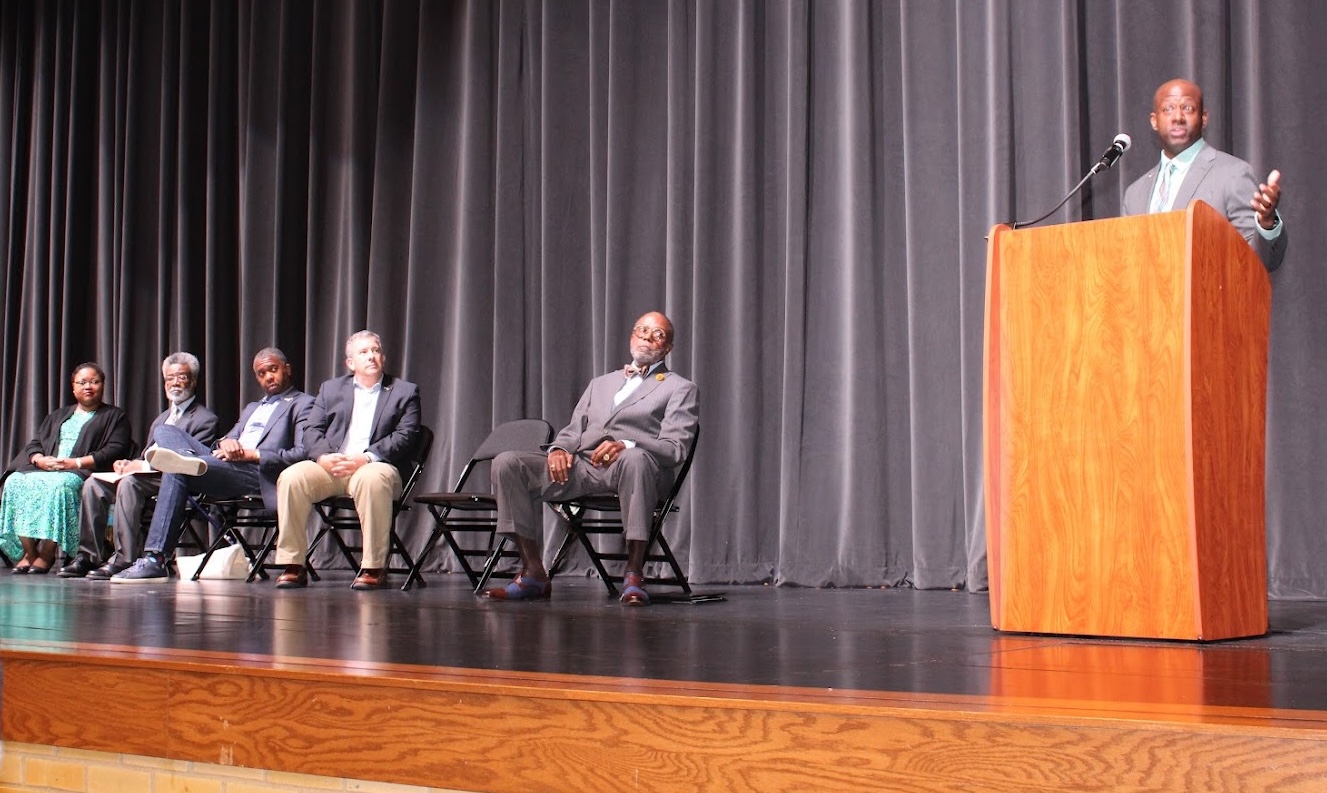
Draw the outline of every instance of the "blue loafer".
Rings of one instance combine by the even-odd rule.
[[[620,596],[620,603],[629,606],[650,606],[650,598],[644,587],[644,579],[641,573],[635,572],[627,572],[624,577],[622,592]]]
[[[551,596],[552,580],[538,581],[519,574],[515,579],[504,587],[496,587],[484,591],[483,596],[491,599],[515,601],[520,600],[548,600]]]

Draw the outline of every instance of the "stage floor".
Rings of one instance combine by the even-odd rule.
[[[623,609],[596,580],[558,578],[551,602],[494,603],[473,597],[462,575],[433,574],[424,590],[357,592],[348,589],[349,573],[331,573],[305,590],[277,591],[270,582],[210,581],[128,586],[44,576],[13,576],[0,571],[0,648],[61,653],[102,646],[269,659],[314,659],[351,666],[375,664],[504,671],[864,692],[894,692],[924,700],[936,697],[1034,706],[1039,702],[1090,710],[1177,710],[1272,709],[1282,719],[1327,708],[1327,602],[1274,601],[1270,605],[1271,632],[1265,637],[1208,644],[1011,635],[991,630],[986,596],[959,592],[894,589],[811,589],[759,586],[699,587],[702,592],[722,591],[727,600],[700,604],[662,604],[644,609]]]

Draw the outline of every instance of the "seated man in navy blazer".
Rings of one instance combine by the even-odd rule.
[[[310,459],[288,467],[277,480],[278,522],[277,563],[286,566],[276,583],[279,589],[307,586],[308,523],[315,502],[338,495],[351,495],[361,523],[364,551],[360,570],[352,585],[356,589],[376,589],[385,585],[394,500],[402,494],[403,480],[400,468],[412,460],[421,432],[421,403],[416,385],[384,373],[385,357],[378,334],[365,330],[353,334],[345,344],[346,364],[351,373],[323,383],[309,413],[303,440]]]
[[[521,558],[523,571],[508,585],[487,590],[484,596],[502,600],[528,600],[549,598],[552,585],[543,562],[540,542],[542,501],[564,500],[597,493],[615,494],[620,502],[628,556],[621,603],[638,607],[650,604],[642,578],[653,514],[660,495],[671,486],[698,430],[698,388],[693,382],[669,370],[663,360],[673,347],[675,329],[664,314],[652,311],[638,318],[628,339],[632,360],[625,368],[594,378],[581,397],[568,424],[547,448],[547,454],[507,451],[494,458],[491,476],[497,508],[498,532],[514,536]]]
[[[169,577],[169,565],[184,526],[183,515],[190,492],[230,499],[261,492],[266,508],[276,509],[276,478],[288,465],[306,459],[302,440],[303,424],[314,398],[291,385],[291,367],[283,351],[270,347],[259,351],[253,359],[252,372],[266,396],[246,406],[237,422],[212,450],[175,426],[159,426],[154,433],[155,446],[145,453],[146,461],[163,474],[144,553],[131,567],[111,577],[112,584],[162,582]]]
[[[144,534],[141,528],[142,510],[159,489],[161,478],[144,457],[114,461],[113,472],[119,478],[108,481],[99,474],[91,476],[84,483],[81,495],[80,532],[80,549],[74,560],[59,571],[59,577],[86,577],[93,580],[106,580],[129,567],[143,552]],[[152,422],[148,435],[149,442],[159,427],[172,424],[202,444],[209,446],[217,436],[219,418],[195,396],[201,367],[198,357],[186,352],[176,352],[165,358],[161,368],[165,393],[171,406]],[[105,534],[112,505],[114,517],[114,551],[106,548]]]

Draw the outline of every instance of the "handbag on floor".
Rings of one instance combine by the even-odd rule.
[[[223,580],[241,580],[247,578],[249,570],[249,561],[242,548],[238,543],[215,549],[198,579]],[[193,556],[177,556],[175,561],[181,581],[192,581],[195,572],[205,556],[204,554]]]

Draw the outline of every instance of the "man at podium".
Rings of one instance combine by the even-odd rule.
[[[1223,213],[1256,251],[1269,272],[1281,265],[1287,242],[1285,227],[1277,211],[1280,193],[1279,172],[1273,169],[1265,183],[1259,183],[1247,162],[1207,145],[1202,136],[1208,120],[1200,87],[1185,79],[1172,79],[1156,90],[1150,121],[1162,148],[1160,163],[1126,189],[1123,200],[1123,215],[1132,215],[1185,209],[1193,200],[1201,200]]]

